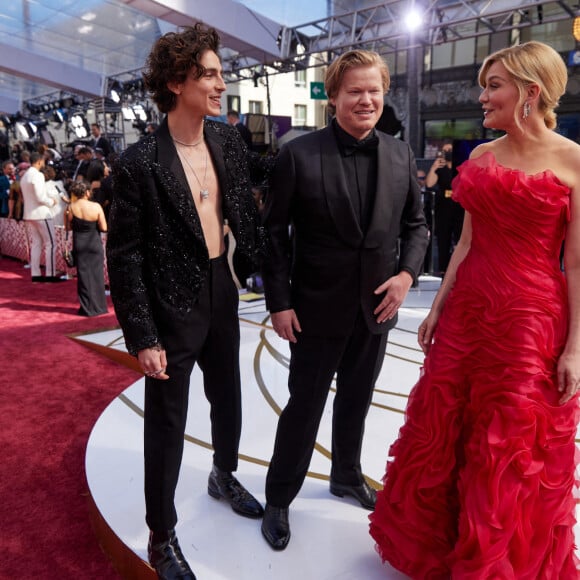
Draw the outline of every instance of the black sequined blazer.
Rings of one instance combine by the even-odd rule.
[[[111,294],[117,317],[123,331],[128,351],[132,354],[161,342],[156,322],[186,315],[194,305],[209,268],[209,256],[201,225],[184,171],[169,132],[166,118],[157,131],[128,148],[115,165],[113,173],[113,198],[110,212],[107,245],[107,259]],[[216,169],[222,196],[222,211],[236,239],[236,250],[245,259],[257,265],[264,245],[264,236],[251,190],[247,151],[239,133],[235,128],[223,123],[205,120],[204,135]]]

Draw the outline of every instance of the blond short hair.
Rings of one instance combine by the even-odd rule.
[[[379,69],[382,80],[383,92],[387,94],[390,84],[390,75],[388,67],[386,63],[378,53],[370,51],[357,49],[346,52],[342,54],[330,64],[326,72],[325,79],[325,90],[329,99],[336,97],[340,89],[345,72],[353,68],[375,66]]]
[[[486,89],[486,77],[490,67],[497,62],[501,63],[506,69],[518,90],[522,104],[525,99],[525,92],[528,86],[533,83],[537,84],[540,88],[538,107],[543,114],[546,127],[553,130],[556,126],[556,114],[553,110],[558,106],[560,97],[565,93],[567,81],[567,70],[562,58],[554,49],[546,44],[536,41],[530,41],[523,44],[503,49],[489,55],[484,61],[480,69],[478,77],[479,84]],[[519,116],[516,113],[516,124],[520,127]]]

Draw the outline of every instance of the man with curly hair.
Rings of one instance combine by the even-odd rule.
[[[225,89],[218,50],[220,40],[215,30],[199,24],[159,37],[148,58],[144,81],[160,111],[167,114],[157,130],[126,150],[116,165],[107,249],[111,293],[128,351],[137,357],[145,378],[144,440],[146,521],[150,530],[148,558],[161,579],[195,579],[182,553],[174,530],[177,520],[174,498],[182,459],[191,372],[196,361],[202,370],[204,391],[210,405],[213,464],[208,483],[208,494],[214,498],[226,500],[237,514],[260,519],[264,509],[232,474],[237,468],[241,421],[241,395],[239,361],[238,293],[226,260],[224,234],[225,222],[236,237],[236,250],[250,263],[255,263],[261,253],[264,239],[252,193],[246,148],[236,128],[204,118],[219,115],[221,96]]]

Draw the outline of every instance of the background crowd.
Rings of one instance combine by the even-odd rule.
[[[102,135],[100,126],[95,123],[91,127],[92,137],[90,141],[72,143],[67,152],[62,153],[43,144],[32,147],[29,143],[15,142],[10,151],[10,157],[3,161],[0,179],[0,218],[12,219],[24,223],[29,244],[29,266],[33,283],[53,283],[67,280],[69,272],[57,269],[57,254],[67,249],[67,243],[58,245],[57,228],[72,230],[72,258],[77,279],[80,306],[79,315],[92,316],[107,312],[103,244],[100,234],[107,231],[106,219],[111,197],[111,183],[110,168],[115,154],[108,140]],[[90,244],[81,243],[84,228],[94,231]]]

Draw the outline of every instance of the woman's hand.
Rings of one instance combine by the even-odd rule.
[[[580,354],[575,354],[564,351],[558,362],[557,368],[558,388],[559,392],[563,394],[560,400],[560,404],[565,404],[574,397],[580,388]]]
[[[419,326],[418,333],[418,342],[425,355],[427,355],[431,347],[434,333],[438,322],[439,314],[432,310],[431,310],[428,315]]]

